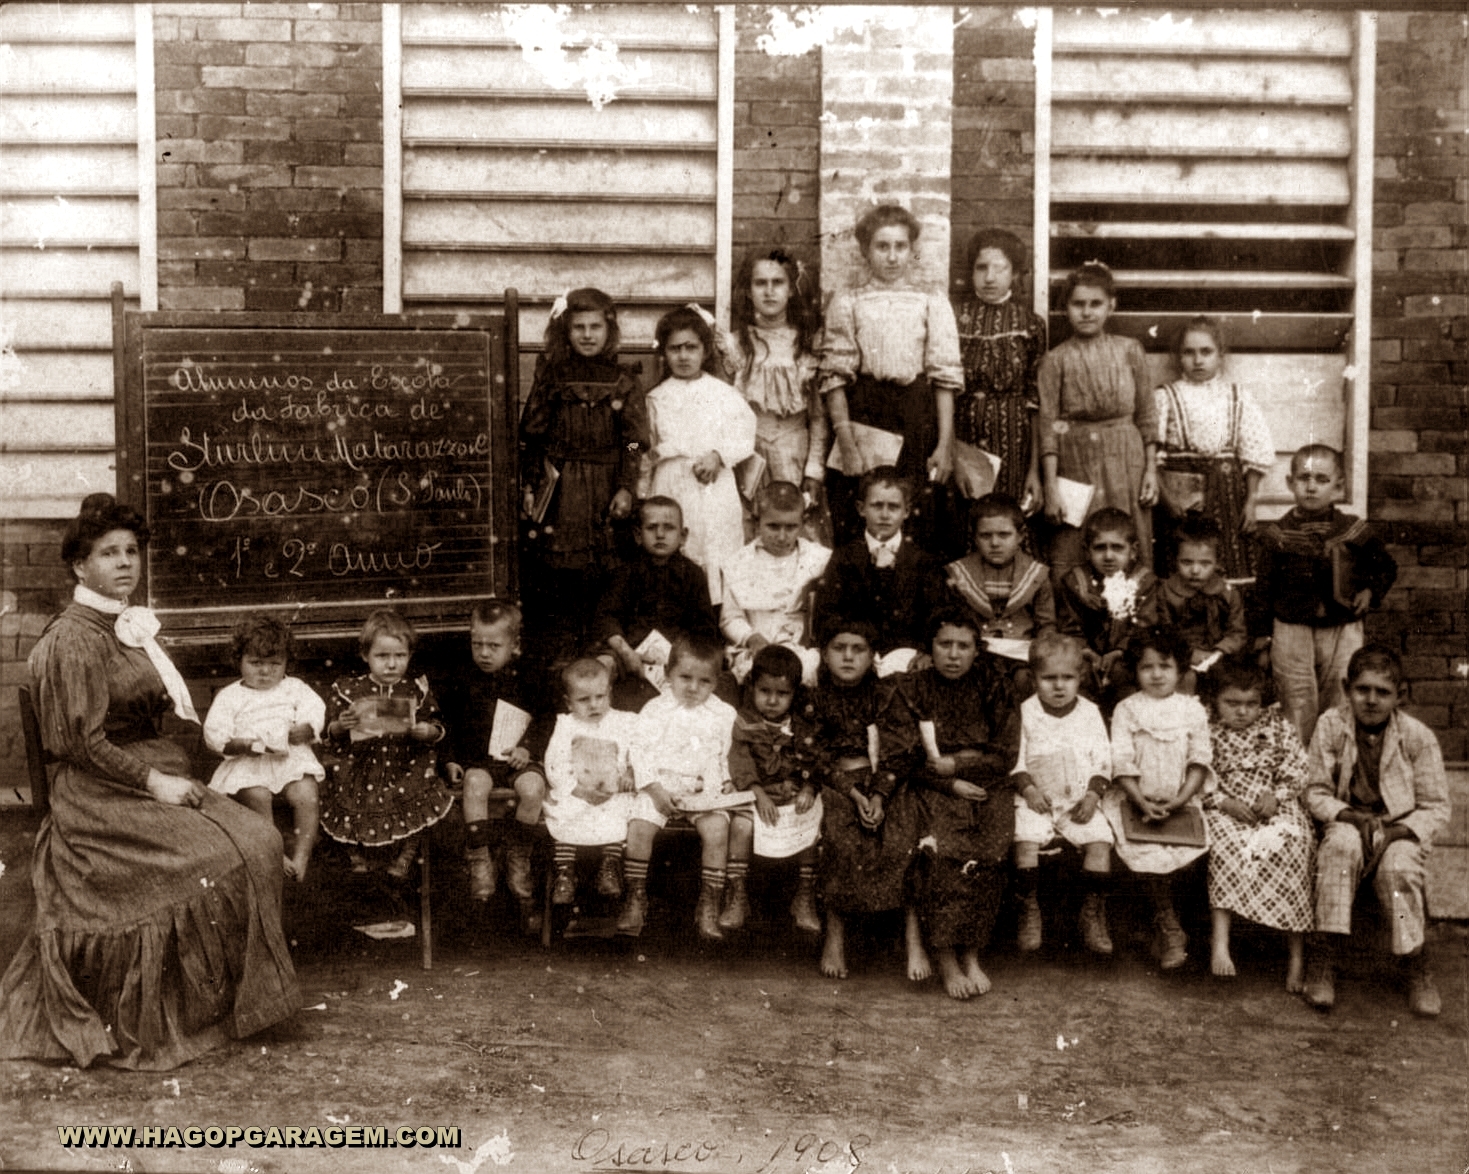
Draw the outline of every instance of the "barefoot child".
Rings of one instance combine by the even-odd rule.
[[[409,622],[390,608],[371,611],[364,623],[358,644],[368,672],[334,681],[325,734],[338,759],[322,790],[321,826],[332,838],[357,848],[398,845],[399,850],[386,871],[395,880],[405,880],[418,854],[420,833],[447,815],[454,801],[438,776],[435,745],[446,736],[436,701],[426,678],[409,679],[407,674],[416,636]],[[353,871],[367,871],[365,858],[353,851]]]
[[[821,888],[826,917],[826,936],[820,965],[823,975],[834,978],[848,977],[844,930],[851,915],[879,913],[904,907],[907,896],[905,882],[917,840],[917,803],[886,760],[892,744],[890,730],[885,741],[881,730],[890,719],[891,682],[878,680],[873,667],[875,630],[868,622],[832,618],[822,637],[823,665],[805,710],[817,747],[823,806]],[[929,963],[917,931],[916,916],[910,909],[908,940],[918,951],[909,955],[910,974],[926,979]]]
[[[317,694],[297,678],[285,676],[294,650],[290,629],[274,617],[260,616],[238,622],[232,634],[232,655],[242,679],[224,688],[214,699],[203,726],[204,743],[225,758],[211,778],[210,789],[233,796],[266,819],[272,819],[273,797],[283,794],[293,810],[294,852],[284,860],[285,874],[303,881],[318,834],[319,807],[318,784],[326,775],[310,746],[320,737],[325,721],[325,704]]]
[[[800,658],[787,647],[766,644],[755,656],[745,687],[745,703],[735,719],[729,768],[734,788],[754,794],[755,812],[737,811],[732,814],[726,907],[719,920],[721,930],[741,929],[749,912],[745,881],[755,834],[754,819],[774,828],[784,812],[806,815],[817,803],[816,747],[810,724],[801,715],[804,705],[793,705],[802,687],[803,668]],[[797,929],[816,934],[822,930],[815,903],[816,845],[814,841],[797,853],[798,886],[790,908]]]
[[[616,927],[620,934],[640,935],[647,912],[646,877],[656,834],[675,814],[687,817],[698,831],[702,848],[702,885],[694,922],[701,937],[716,940],[723,938],[718,921],[727,872],[730,816],[727,808],[711,809],[709,804],[725,792],[729,779],[728,758],[736,710],[712,694],[723,662],[723,646],[717,641],[691,634],[675,642],[668,658],[666,691],[646,704],[637,716],[630,755],[638,791],[629,818],[625,863],[625,902]]]
[[[546,751],[546,769],[550,790],[546,800],[546,824],[554,843],[553,905],[567,905],[575,899],[577,846],[586,845],[602,847],[595,885],[599,895],[619,899],[623,894],[623,853],[634,796],[630,751],[637,719],[635,714],[610,709],[611,675],[605,665],[594,659],[580,659],[567,666],[560,674],[569,713],[560,714]]]
[[[487,903],[495,890],[495,865],[491,851],[490,794],[496,787],[516,791],[515,816],[504,825],[506,885],[520,902],[522,915],[529,919],[535,914],[531,862],[535,830],[541,817],[546,781],[539,762],[548,736],[550,706],[523,675],[518,663],[521,652],[522,612],[517,604],[502,600],[486,600],[475,605],[470,620],[468,665],[461,661],[441,676],[435,692],[440,699],[448,734],[444,746],[444,772],[450,783],[462,785],[462,806],[471,900]],[[497,708],[501,702],[530,714],[533,720],[519,742],[500,759],[490,759],[489,748]]]
[[[933,617],[932,667],[898,678],[896,703],[908,707],[903,735],[921,748],[924,764],[912,776],[920,788],[920,854],[915,884],[918,917],[925,940],[932,949],[948,996],[964,1000],[987,992],[992,984],[979,966],[979,953],[987,947],[1006,886],[1004,867],[1015,836],[1015,809],[1011,778],[1019,742],[1019,719],[1007,681],[996,659],[981,650],[978,627],[966,612],[952,608]],[[911,951],[909,978],[927,977],[913,972]]]
[[[1425,953],[1425,870],[1433,839],[1450,822],[1451,806],[1439,742],[1429,727],[1399,709],[1403,690],[1402,663],[1396,653],[1381,644],[1364,645],[1349,661],[1343,683],[1347,703],[1322,715],[1310,747],[1305,804],[1322,830],[1315,868],[1315,926],[1304,993],[1307,1003],[1324,1011],[1335,1001],[1334,970],[1338,944],[1352,932],[1352,905],[1359,885],[1369,877],[1390,928],[1392,953],[1399,960],[1412,1013],[1432,1018],[1441,1012],[1441,997],[1433,984]]]
[[[1307,759],[1294,728],[1277,706],[1262,706],[1267,674],[1251,657],[1224,659],[1210,674],[1213,697],[1210,733],[1218,791],[1203,798],[1211,842],[1208,884],[1212,921],[1211,973],[1231,978],[1236,972],[1230,949],[1231,921],[1235,915],[1286,932],[1289,953],[1286,990],[1299,994],[1303,988],[1303,941],[1312,926],[1311,894],[1314,831],[1300,800],[1307,778]]]
[[[1079,919],[1085,946],[1096,954],[1111,954],[1113,947],[1106,921],[1105,894],[1111,868],[1113,831],[1098,807],[1111,779],[1111,751],[1106,728],[1096,704],[1078,695],[1083,666],[1081,643],[1073,637],[1052,633],[1038,637],[1030,646],[1030,660],[1037,692],[1022,703],[1020,745],[1013,777],[1015,789],[1015,867],[1022,905],[1017,940],[1022,952],[1039,949],[1043,934],[1037,890],[1040,851],[1059,838],[1082,849],[1084,897]]]
[[[802,663],[805,683],[814,684],[820,657],[818,650],[806,646],[812,593],[831,556],[830,550],[799,536],[804,514],[804,499],[796,484],[774,480],[757,494],[756,509],[758,517],[756,538],[729,558],[722,569],[721,627],[730,645],[728,655],[735,680],[744,683],[753,659],[762,649],[773,644],[790,649]]]
[[[1176,969],[1186,961],[1186,937],[1174,909],[1173,876],[1207,852],[1207,835],[1204,847],[1128,839],[1122,806],[1129,803],[1145,823],[1158,824],[1185,806],[1201,814],[1199,795],[1213,773],[1207,714],[1197,698],[1176,691],[1188,654],[1188,644],[1172,629],[1152,628],[1137,636],[1128,653],[1140,691],[1119,702],[1112,719],[1113,786],[1104,798],[1103,809],[1115,835],[1117,854],[1132,871],[1148,876],[1157,932],[1153,950],[1164,970]]]

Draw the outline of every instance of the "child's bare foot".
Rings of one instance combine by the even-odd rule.
[[[979,993],[971,978],[961,967],[952,948],[945,947],[936,950],[937,964],[946,993],[953,999],[966,1000]]]
[[[916,912],[910,910],[907,914],[905,932],[905,938],[907,954],[907,977],[911,982],[924,982],[933,975],[933,968],[928,954],[923,944],[921,930]]]
[[[986,994],[991,989],[992,983],[980,967],[977,950],[969,950],[964,953],[962,960],[963,967],[966,975],[975,986],[977,995]]]
[[[1216,946],[1211,951],[1211,961],[1210,966],[1211,972],[1215,977],[1226,978],[1235,977],[1237,972],[1227,947],[1221,948]]]
[[[822,974],[829,978],[845,979],[848,975],[844,946],[844,924],[839,916],[828,913],[826,921],[826,935],[820,965]]]
[[[1289,959],[1286,980],[1286,989],[1288,993],[1297,994],[1304,992],[1304,974],[1303,935],[1297,933],[1290,936],[1289,943]]]

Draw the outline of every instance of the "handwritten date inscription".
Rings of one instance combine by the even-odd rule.
[[[486,593],[496,588],[496,428],[494,385],[484,335],[469,331],[379,330],[304,332],[175,330],[155,331],[143,347],[147,497],[151,527],[150,593],[156,605],[179,607],[294,603],[355,598],[417,598]]]
[[[757,1152],[743,1153],[739,1147],[705,1138],[651,1141],[616,1138],[607,1129],[593,1128],[581,1136],[572,1147],[571,1158],[590,1170],[627,1170],[708,1171],[712,1174],[724,1174],[725,1170],[748,1169],[754,1174],[781,1174],[819,1164],[825,1170],[857,1171],[863,1164],[863,1151],[871,1144],[871,1138],[861,1133],[842,1141],[811,1133],[766,1139],[771,1143]]]

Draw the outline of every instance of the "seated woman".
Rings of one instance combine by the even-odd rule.
[[[188,776],[188,754],[162,735],[167,713],[198,722],[182,678],[154,638],[158,623],[149,610],[126,605],[139,580],[142,547],[150,536],[141,516],[105,493],[87,497],[60,550],[77,580],[73,603],[49,624],[29,658],[44,746],[61,763],[34,852],[35,923],[0,982],[0,1058],[67,1060],[85,1068],[98,1059],[128,1069],[174,1069],[230,1038],[246,1037],[294,1014],[301,1000],[280,923],[283,842],[270,822]]]

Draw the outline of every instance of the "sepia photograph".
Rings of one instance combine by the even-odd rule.
[[[859,1174],[1463,1174],[1469,1163],[1469,17],[1462,0],[1167,5],[487,3],[476,0],[8,0],[0,5],[0,1171],[190,1174]]]

